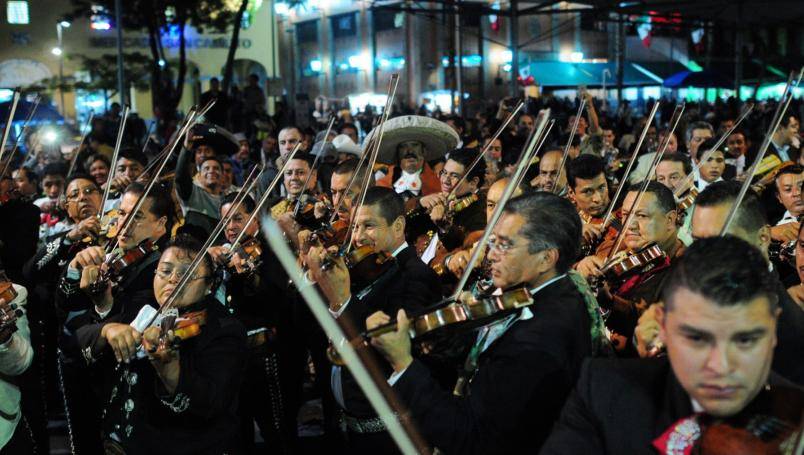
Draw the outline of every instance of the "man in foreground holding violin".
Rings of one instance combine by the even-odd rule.
[[[590,360],[585,363],[575,390],[565,406],[560,419],[540,454],[572,454],[686,454],[703,447],[706,453],[778,453],[777,430],[785,425],[800,426],[802,391],[771,372],[779,313],[775,281],[761,252],[742,240],[728,236],[696,241],[676,264],[663,290],[664,310],[659,312],[660,336],[667,348],[667,357],[623,360]],[[763,419],[757,413],[778,417],[783,421],[771,426],[770,422],[759,424],[774,441],[775,447],[767,446],[740,422],[739,417]],[[784,411],[791,411],[793,422],[787,421]],[[791,406],[790,410],[775,409],[780,404]],[[734,428],[721,426],[726,421]],[[779,400],[784,392],[790,397]]]
[[[525,447],[538,448],[547,436],[549,429],[556,418],[585,357],[597,354],[602,328],[595,304],[589,306],[568,272],[576,256],[581,234],[581,223],[571,203],[550,193],[535,193],[514,198],[508,201],[501,218],[493,229],[488,255],[494,285],[499,292],[525,287],[534,302],[518,310],[499,313],[499,318],[480,329],[466,363],[465,378],[468,382],[468,390],[451,393],[440,386],[425,365],[411,355],[410,324],[406,310],[396,311],[397,330],[372,339],[372,344],[381,351],[393,368],[388,381],[412,414],[424,438],[445,453],[477,454],[517,453]],[[389,323],[391,319],[387,311],[382,310],[368,317],[366,324],[369,329]],[[480,298],[464,292],[460,297],[468,306]]]
[[[142,454],[212,454],[233,453],[239,446],[236,412],[238,395],[247,354],[245,329],[214,297],[214,276],[212,261],[206,256],[184,288],[178,289],[178,284],[196,255],[204,253],[199,242],[187,235],[179,235],[164,250],[156,267],[150,297],[137,302],[143,305],[164,306],[175,291],[179,293],[172,306],[178,316],[172,318],[166,313],[162,313],[162,320],[142,330],[145,321],[136,320],[137,329],[130,326],[130,338],[122,350],[112,346],[125,364],[115,370],[117,379],[105,410],[104,425],[105,447],[115,453]]]
[[[404,200],[392,188],[372,187],[366,193],[364,204],[356,209],[354,230],[351,238],[354,250],[369,249],[388,259],[381,264],[352,263],[348,269],[341,257],[328,259],[334,251],[328,251],[320,246],[312,246],[306,256],[311,278],[316,282],[328,302],[330,311],[353,336],[363,331],[366,317],[376,311],[395,312],[402,308],[414,312],[440,299],[440,284],[435,273],[422,262],[405,240]],[[396,448],[385,428],[351,375],[340,366],[335,365],[332,372],[332,388],[336,401],[344,410],[349,439],[346,453],[396,453]],[[325,269],[321,266],[328,260],[334,261],[334,266]],[[364,270],[365,276],[357,275],[359,268]],[[386,371],[390,371],[390,367],[383,365]],[[371,276],[366,271],[376,274]]]
[[[797,306],[786,291],[768,255],[768,247],[771,242],[770,228],[767,224],[759,196],[749,189],[737,210],[734,222],[729,226],[728,234],[736,236],[760,250],[766,261],[764,268],[770,270],[775,277],[776,293],[781,313],[778,320],[777,331],[778,343],[774,352],[773,370],[786,378],[799,384],[804,384],[804,339],[801,335],[804,331],[804,310]],[[692,235],[695,240],[719,236],[729,212],[741,190],[739,182],[716,182],[709,186],[697,197],[694,211],[692,215]],[[641,356],[646,356],[658,333],[658,326],[655,309],[650,309],[643,314],[635,331],[634,341]]]
[[[260,233],[258,220],[247,222],[257,206],[251,196],[246,195],[224,230],[226,244],[209,248],[208,252],[218,269],[215,273],[221,276],[226,298],[225,306],[247,328],[248,358],[240,395],[238,414],[241,420],[240,430],[243,449],[250,453],[254,451],[254,421],[259,428],[262,438],[279,453],[292,452],[296,442],[296,387],[301,379],[290,373],[299,365],[293,365],[288,352],[292,345],[293,329],[290,319],[291,308],[287,292],[287,276],[271,250],[266,245]],[[233,193],[223,197],[221,212],[222,219],[233,209],[238,195]],[[232,245],[244,231],[239,248],[232,252]]]

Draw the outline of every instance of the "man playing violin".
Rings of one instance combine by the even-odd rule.
[[[655,170],[656,181],[664,185],[675,194],[678,205],[678,221],[681,225],[678,234],[679,238],[687,245],[691,244],[692,240],[689,232],[691,219],[692,208],[698,191],[693,189],[694,182],[690,181],[683,184],[683,188],[679,187],[685,180],[692,171],[692,164],[687,156],[677,153],[672,153],[663,155]]]
[[[561,195],[567,194],[567,181],[566,162],[565,165],[565,170],[560,172],[559,177],[559,168],[564,152],[560,149],[553,149],[545,152],[539,161],[539,172],[536,178],[531,183],[536,189],[551,192]]]
[[[782,217],[771,230],[771,235],[774,240],[784,243],[796,239],[797,233],[799,229],[799,219],[804,213],[804,200],[802,200],[802,185],[804,182],[804,169],[799,165],[790,164],[781,168],[776,175],[774,188],[777,201],[784,207],[785,211]]]
[[[451,153],[439,175],[441,186],[441,192],[422,197],[418,203],[429,212],[428,228],[421,240],[416,237],[418,251],[420,242],[423,248],[428,248],[430,253],[422,248],[423,259],[441,276],[447,270],[445,262],[446,257],[460,248],[469,246],[479,237],[486,225],[485,206],[485,195],[478,190],[484,183],[486,165],[484,160],[480,160],[464,180],[466,172],[478,155],[479,151],[475,149],[458,149]],[[454,199],[447,201],[448,197],[453,190]]]
[[[392,314],[401,308],[411,311],[419,310],[440,299],[440,283],[435,273],[422,262],[405,240],[404,200],[393,189],[381,187],[368,188],[363,206],[356,209],[355,218],[356,224],[351,236],[353,248],[368,247],[378,253],[392,257],[395,263],[373,281],[366,290],[350,285],[358,279],[365,283],[367,277],[353,276],[340,257],[334,259],[334,266],[325,270],[322,266],[334,248],[328,252],[323,247],[314,246],[309,249],[305,261],[310,271],[310,278],[317,283],[328,303],[331,314],[353,335],[364,331],[366,316],[377,311],[384,311]],[[348,453],[387,453],[397,451],[382,423],[350,374],[339,366],[333,366],[332,387],[336,401],[344,409],[349,436]],[[390,371],[389,365],[383,365],[384,371]]]
[[[770,228],[767,224],[763,208],[758,195],[749,189],[737,210],[735,217],[727,232],[749,243],[759,249],[766,261],[764,268],[771,270],[775,278],[776,293],[781,311],[777,327],[778,343],[774,352],[773,370],[790,380],[804,385],[804,338],[800,337],[804,330],[804,312],[791,298],[779,278],[778,272],[769,259],[768,248],[771,243]],[[692,214],[692,235],[695,240],[719,236],[729,212],[740,191],[739,182],[730,182],[718,182],[707,187],[696,199],[695,209]],[[643,314],[635,331],[634,341],[641,356],[646,356],[658,333],[658,326],[655,309],[650,309]]]
[[[254,449],[254,421],[259,428],[262,438],[280,453],[293,450],[296,437],[296,400],[295,387],[302,379],[292,374],[296,369],[289,354],[294,336],[290,315],[292,311],[287,293],[287,275],[261,237],[258,220],[247,223],[256,207],[255,201],[247,194],[224,229],[225,245],[209,247],[208,252],[218,270],[225,292],[225,304],[247,330],[249,352],[238,412],[242,445],[250,454]],[[220,217],[225,217],[234,207],[237,194],[233,193],[223,197]],[[243,231],[239,249],[232,251],[232,246]],[[326,345],[325,339],[321,349],[322,355]]]
[[[569,201],[548,193],[535,193],[514,198],[508,202],[488,244],[493,284],[500,291],[525,287],[532,297],[533,304],[514,311],[501,313],[502,317],[480,329],[466,363],[468,389],[459,397],[440,387],[425,364],[411,356],[410,321],[405,310],[396,311],[397,330],[372,339],[372,344],[380,350],[394,369],[388,380],[409,411],[426,441],[446,453],[476,454],[519,453],[523,447],[538,448],[547,436],[549,429],[556,418],[585,357],[597,353],[592,335],[593,327],[602,330],[595,303],[590,307],[567,272],[576,256],[582,230],[579,218]],[[371,315],[366,323],[370,329],[388,323],[391,317],[384,310]],[[468,305],[476,298],[465,292],[460,298]]]
[[[611,311],[607,320],[607,325],[612,332],[611,338],[616,349],[626,355],[632,355],[630,341],[639,316],[651,304],[659,301],[662,287],[672,261],[683,253],[683,243],[677,238],[676,207],[672,192],[664,185],[650,181],[638,207],[634,207],[643,183],[633,184],[626,195],[622,207],[622,220],[627,220],[631,211],[635,212],[629,225],[625,227],[623,243],[625,249],[622,255],[632,255],[638,251],[651,251],[645,248],[654,245],[658,246],[658,255],[649,254],[628,270],[622,269],[618,276],[603,273],[601,268],[593,269],[592,275],[604,279],[603,292],[600,296],[601,306]],[[604,267],[603,259],[599,261],[600,267]]]
[[[740,415],[750,420],[757,412],[775,414],[778,408],[769,399],[784,387],[795,387],[771,371],[779,314],[775,281],[761,252],[738,238],[727,236],[695,241],[676,264],[663,290],[664,309],[658,315],[660,336],[667,348],[667,357],[648,359],[606,360],[589,359],[584,365],[576,388],[564,407],[561,418],[540,453],[544,455],[575,453],[592,454],[615,454],[696,453],[702,443],[722,447],[715,453],[782,453],[772,449],[756,451],[739,445],[751,439],[761,442],[736,419]],[[798,398],[789,402],[795,417],[794,428],[800,425],[801,390],[790,388],[791,396]],[[737,445],[729,452],[718,425],[723,418],[732,424],[730,437]]]
[[[306,196],[316,196],[310,194],[311,190],[315,194],[317,185],[316,172],[312,167],[314,161],[314,157],[306,153],[297,153],[292,159],[288,161],[284,170],[283,179],[282,198],[271,206],[271,216],[275,219],[277,219],[286,213],[295,211],[296,202],[300,195],[304,192]],[[305,184],[307,181],[307,186],[305,191]]]
[[[128,330],[129,336],[118,344],[110,345],[119,361],[125,362],[116,371],[113,391],[106,406],[103,424],[106,448],[114,447],[128,454],[233,453],[239,446],[236,410],[247,355],[245,327],[214,298],[215,281],[212,261],[206,256],[183,289],[176,289],[197,254],[203,254],[200,243],[191,236],[179,234],[164,250],[155,269],[149,297],[141,294],[137,302],[140,306],[164,306],[175,292],[180,292],[171,307],[178,315],[173,324],[164,325],[158,322],[144,329],[147,320],[137,319]]]

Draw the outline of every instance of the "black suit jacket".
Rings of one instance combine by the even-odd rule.
[[[438,277],[416,254],[413,248],[409,246],[396,255],[397,268],[385,277],[362,298],[354,295],[344,311],[338,319],[342,326],[346,327],[348,334],[350,326],[358,333],[365,330],[365,320],[372,314],[378,311],[383,311],[394,319],[398,310],[402,308],[409,314],[439,301],[441,297]],[[354,417],[370,417],[376,414],[352,376],[343,368],[342,375],[342,389],[347,412]],[[378,355],[371,355],[389,376],[391,370],[385,361]]]
[[[774,354],[772,369],[787,379],[800,385],[804,385],[804,311],[790,297],[781,281],[777,281],[777,293],[779,297],[779,306],[782,311],[777,322],[777,343]]]
[[[569,278],[565,277],[542,289],[534,295],[535,303],[529,307],[534,317],[513,323],[507,331],[490,345],[480,356],[477,371],[464,397],[454,397],[450,390],[444,390],[421,362],[416,359],[394,385],[394,389],[407,406],[425,439],[434,446],[450,454],[469,454],[522,453],[523,449],[537,450],[547,436],[580,370],[582,360],[591,354],[590,320],[582,297]]]
[[[585,362],[577,385],[562,411],[561,417],[541,451],[540,455],[565,454],[608,454],[655,455],[656,451],[652,446],[652,441],[661,435],[674,423],[693,414],[690,397],[675,378],[667,358],[613,360],[605,359],[591,359]],[[792,386],[788,382],[772,373],[768,382],[772,385]]]
[[[25,283],[22,272],[24,264],[37,252],[38,230],[40,219],[40,209],[30,202],[22,200],[12,200],[0,206],[0,246],[0,268],[4,268],[10,280],[17,283],[24,283],[28,286],[32,283]]]

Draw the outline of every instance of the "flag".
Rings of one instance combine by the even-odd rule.
[[[695,51],[699,54],[703,52],[704,48],[703,42],[703,38],[705,31],[703,27],[691,30],[691,38]]]
[[[651,22],[651,16],[641,16],[641,22],[637,26],[637,32],[642,42],[645,47],[650,47],[651,41],[651,31],[652,27]]]

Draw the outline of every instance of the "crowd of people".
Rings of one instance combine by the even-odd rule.
[[[155,140],[138,120],[126,119],[118,106],[96,121],[78,148],[66,156],[0,156],[0,293],[0,454],[49,453],[48,420],[64,412],[71,453],[144,454],[304,453],[299,410],[313,396],[321,401],[324,448],[337,454],[396,453],[400,450],[335,343],[318,324],[300,290],[312,287],[349,338],[418,448],[425,453],[661,454],[714,453],[738,432],[746,444],[769,444],[780,453],[795,453],[804,403],[804,243],[802,232],[804,167],[799,122],[803,102],[793,99],[775,130],[770,127],[779,100],[746,104],[733,100],[686,105],[681,116],[673,99],[652,100],[639,110],[624,102],[616,108],[581,91],[575,101],[552,98],[506,99],[470,118],[393,105],[389,113],[335,111],[313,117],[315,127],[300,128],[278,117],[255,128],[263,109],[216,103],[205,117],[180,119],[168,137]],[[284,243],[300,270],[284,268],[268,240]],[[277,225],[283,238],[268,239],[266,228]],[[126,125],[121,146],[114,148],[118,125]],[[201,104],[218,98],[215,85]]]

